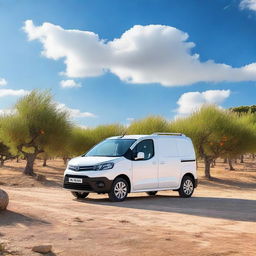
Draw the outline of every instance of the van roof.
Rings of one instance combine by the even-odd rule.
[[[171,138],[169,137],[181,138],[185,138],[183,137],[187,138],[184,134],[178,133],[154,133],[150,135],[128,135],[114,136],[107,139],[119,139],[117,138],[124,139],[134,139],[138,140],[137,139],[145,137],[152,138],[152,137],[157,138],[161,136],[162,137]]]

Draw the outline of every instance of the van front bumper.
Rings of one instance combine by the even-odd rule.
[[[86,176],[76,175],[66,174],[64,178],[63,188],[72,191],[81,191],[90,192],[103,193],[107,193],[111,191],[111,189],[113,181],[108,179],[105,177],[99,177],[93,178]],[[82,183],[77,183],[69,182],[69,178],[77,178],[82,179]]]

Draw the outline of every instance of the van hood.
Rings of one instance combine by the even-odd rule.
[[[77,157],[70,160],[68,164],[70,165],[79,166],[89,166],[96,165],[101,163],[111,161],[115,161],[116,163],[116,160],[122,158],[120,157],[106,157],[90,156],[86,157],[87,156],[83,157]]]

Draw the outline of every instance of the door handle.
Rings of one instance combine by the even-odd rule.
[[[165,164],[167,162],[163,161],[160,161],[160,164]]]
[[[155,161],[153,161],[152,164],[155,165],[158,163]]]

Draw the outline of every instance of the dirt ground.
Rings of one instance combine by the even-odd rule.
[[[119,203],[112,203],[108,201],[107,195],[98,195],[92,194],[85,200],[75,200],[70,193],[61,188],[64,166],[61,160],[49,161],[47,167],[42,167],[42,161],[37,161],[36,172],[47,176],[47,181],[40,182],[21,174],[24,163],[8,162],[5,167],[0,169],[0,187],[9,193],[10,199],[8,211],[0,212],[0,249],[0,255],[39,255],[31,251],[32,246],[50,243],[53,247],[53,253],[47,255],[85,256],[146,255],[156,255],[161,256],[174,255],[227,256],[237,255],[256,256],[256,160],[245,159],[246,165],[236,164],[236,171],[228,171],[225,164],[218,162],[216,167],[212,169],[213,181],[208,181],[202,178],[202,165],[199,164],[200,183],[192,198],[184,199],[177,197],[177,192],[169,191],[159,193],[154,197],[149,197],[145,193],[135,194],[130,194],[126,201]]]

